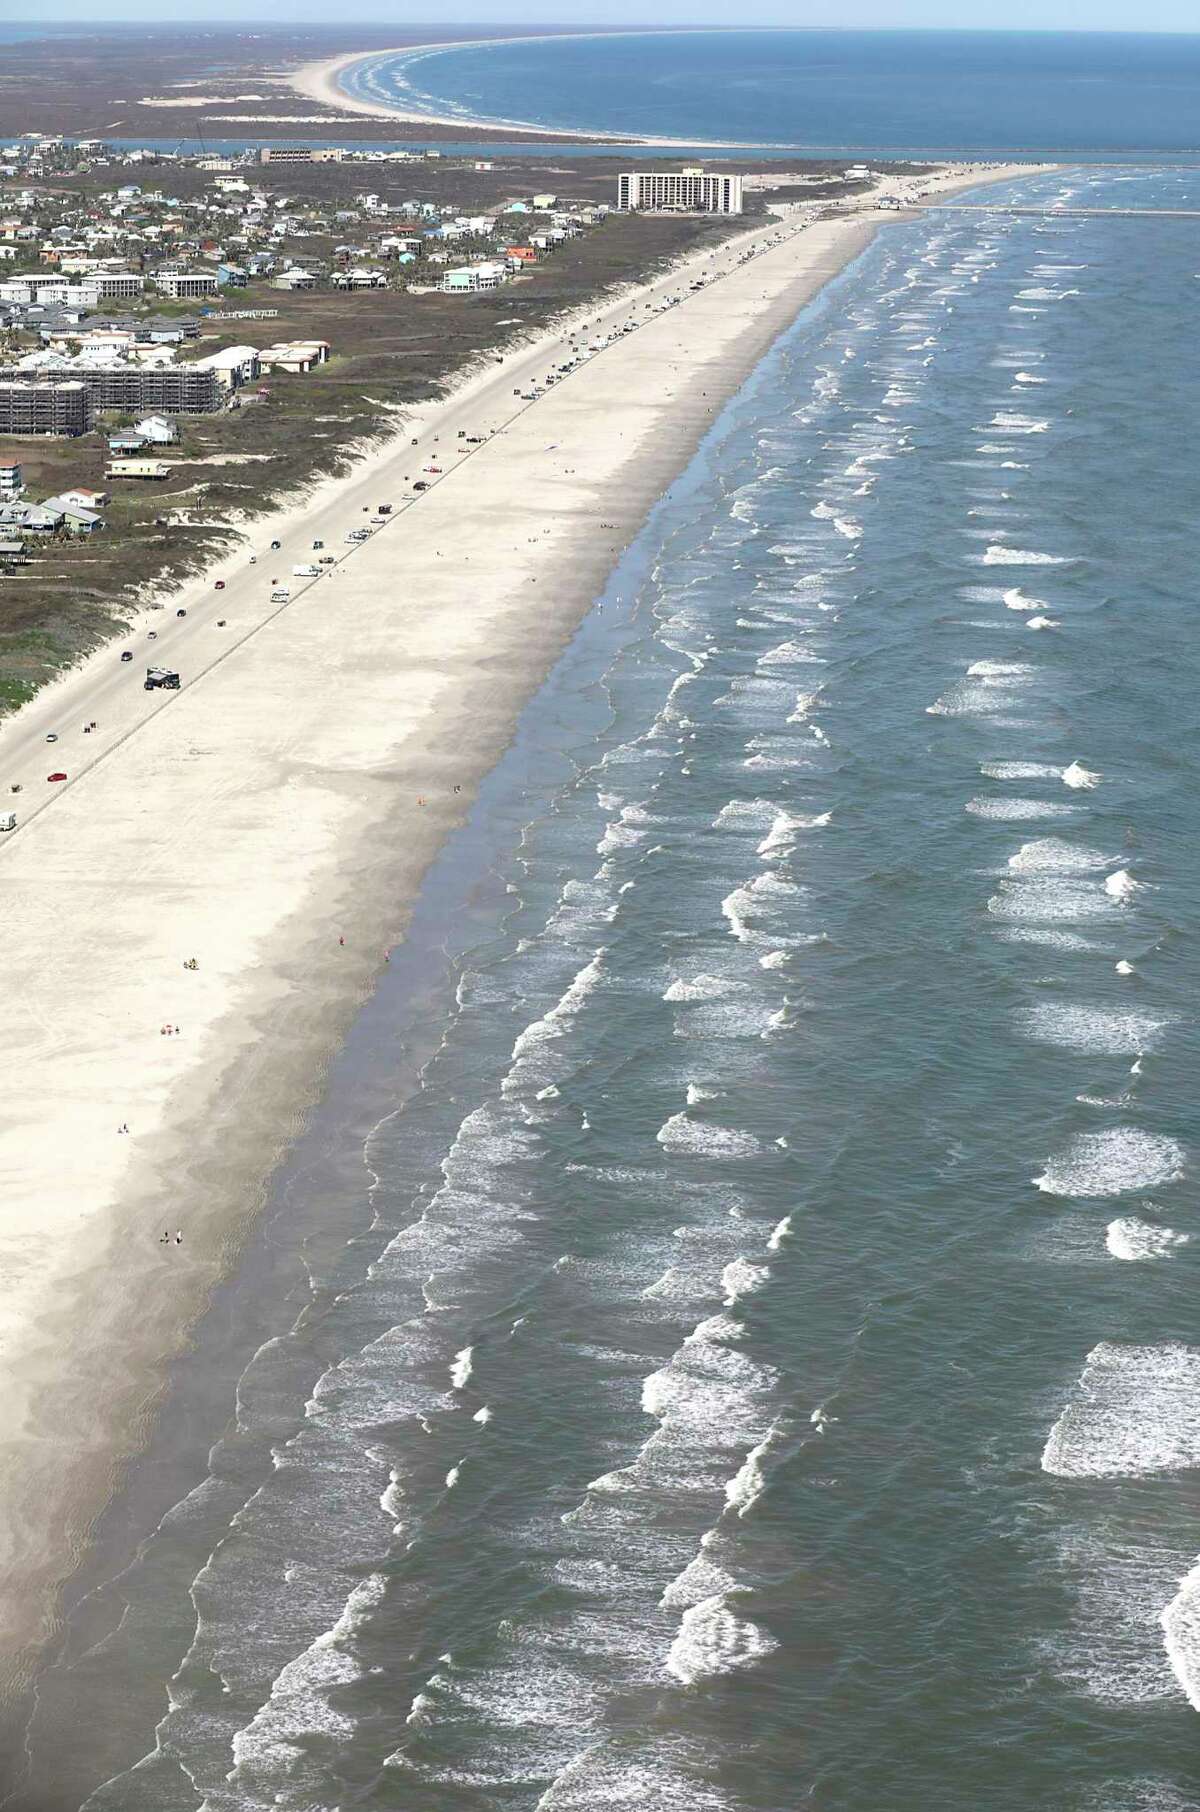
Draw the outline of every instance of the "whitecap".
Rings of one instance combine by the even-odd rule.
[[[1070,563],[1066,557],[1056,556],[1037,550],[1016,549],[1000,544],[993,544],[988,547],[980,562],[986,565],[1060,565]]]
[[[778,1647],[778,1643],[756,1622],[735,1616],[724,1595],[714,1595],[684,1612],[679,1632],[668,1653],[665,1669],[684,1685],[691,1685],[703,1680],[753,1668]]]
[[[1167,1022],[1144,1014],[1112,1012],[1068,1003],[1043,1003],[1017,1013],[1018,1022],[1029,1038],[1083,1054],[1136,1054],[1154,1048]]]
[[[1087,846],[1074,844],[1058,838],[1037,838],[1026,843],[1008,859],[1008,867],[1018,873],[1061,873],[1084,872],[1107,867],[1108,858],[1101,851]]]
[[[1124,1261],[1135,1262],[1166,1257],[1175,1248],[1188,1242],[1190,1236],[1165,1227],[1160,1227],[1131,1216],[1113,1220],[1106,1229],[1106,1246],[1112,1257]]]
[[[1067,1197],[1102,1198],[1166,1185],[1183,1177],[1185,1154],[1177,1140],[1128,1126],[1075,1135],[1063,1152],[1048,1162],[1044,1173],[1032,1180],[1042,1192]]]
[[[1073,789],[1092,790],[1100,783],[1101,775],[1097,772],[1089,770],[1077,761],[1073,761],[1062,771],[1062,778],[1065,785]]]
[[[657,1133],[657,1140],[664,1150],[672,1155],[694,1157],[712,1160],[731,1160],[755,1155],[763,1149],[761,1141],[747,1132],[693,1120],[683,1111],[670,1117]]]
[[[1143,884],[1138,882],[1126,869],[1121,869],[1108,876],[1104,883],[1104,890],[1112,900],[1122,903],[1129,903],[1141,889]]]
[[[1043,1450],[1042,1467],[1047,1473],[1066,1478],[1107,1478],[1142,1477],[1193,1469],[1200,1465],[1200,1351],[1180,1344],[1125,1346],[1104,1342],[1092,1349],[1071,1401],[1054,1426]]]

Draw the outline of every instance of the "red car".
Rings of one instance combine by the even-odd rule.
[[[215,582],[215,590],[220,591],[225,589],[226,587],[225,581],[220,579]]]
[[[61,782],[67,780],[67,775],[63,772],[59,771],[51,773],[48,777],[48,782]]]

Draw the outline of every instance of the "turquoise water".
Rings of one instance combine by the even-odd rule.
[[[570,132],[603,131],[725,145],[770,143],[805,147],[997,154],[1009,152],[1194,151],[1200,142],[1200,37],[1159,34],[806,30],[666,33],[535,39],[375,54],[352,66],[341,79],[348,93],[442,118],[532,123]]]
[[[439,879],[441,930],[419,918],[414,946],[429,970],[420,1008],[382,988],[332,1084],[347,1119],[370,1102],[366,1134],[341,1135],[331,1106],[290,1171],[268,1221],[273,1246],[303,1248],[314,1293],[247,1366],[210,1461],[108,1594],[107,1628],[79,1632],[32,1729],[43,1804],[122,1812],[366,1806],[440,1812],[572,1812],[637,1804],[686,1812],[1183,1809],[1197,1805],[1195,1590],[1200,1354],[1195,1332],[1196,648],[1196,237],[1190,220],[943,216],[889,228],[778,345],[670,496],[539,702],[485,800],[483,868]],[[1200,206],[1196,177],[1115,172],[1025,179],[1013,196]]]

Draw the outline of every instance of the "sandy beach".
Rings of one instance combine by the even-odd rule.
[[[339,110],[342,114],[356,114],[392,120],[401,125],[455,124],[466,130],[494,130],[501,126],[549,140],[630,143],[670,144],[670,140],[588,131],[581,133],[555,130],[526,122],[456,117],[452,120],[416,110],[407,111],[394,105],[351,97],[340,84],[340,77],[348,68],[365,61],[413,53],[415,47],[422,56],[446,50],[473,48],[476,42],[491,45],[524,41],[542,41],[533,34],[522,34],[521,39],[501,38],[404,47],[366,53],[360,50],[308,63],[282,73],[280,79],[302,97]],[[594,34],[568,34],[573,37],[585,37]]]
[[[630,319],[640,322],[531,404],[519,396],[563,358],[567,330],[467,375],[452,398],[411,418],[396,438],[289,510],[254,525],[244,547],[38,697],[0,729],[0,784],[21,825],[0,843],[4,911],[3,1154],[6,1212],[0,1239],[0,1356],[7,1388],[0,1428],[0,1692],[14,1701],[55,1621],[56,1600],[127,1457],[143,1443],[161,1384],[218,1279],[231,1268],[280,1157],[301,1127],[348,1026],[403,929],[425,868],[510,740],[516,720],[656,501],[679,474],[719,410],[806,301],[865,247],[888,216],[862,206],[813,224],[797,208],[590,315],[576,343],[593,344]],[[1021,172],[995,167],[920,179],[944,192]],[[157,659],[182,673],[179,693],[145,692],[143,669]],[[292,567],[316,559],[315,541],[339,561],[319,581],[290,579]],[[384,500],[395,510],[361,546],[346,540]],[[285,606],[270,601],[276,577],[292,591]],[[430,489],[404,504],[416,477]]]

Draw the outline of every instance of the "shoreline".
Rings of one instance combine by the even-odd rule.
[[[399,125],[458,127],[471,132],[531,134],[549,142],[611,144],[615,146],[670,148],[692,147],[705,141],[617,133],[583,128],[569,130],[501,118],[478,118],[407,110],[382,102],[369,102],[349,93],[340,83],[340,75],[357,64],[398,56],[409,56],[414,60],[451,51],[523,43],[539,43],[566,39],[574,41],[613,37],[704,35],[704,28],[684,28],[636,32],[523,33],[518,35],[351,52],[301,65],[294,70],[281,72],[279,79],[305,99],[346,112],[390,120]],[[745,149],[786,148],[781,146],[744,146]]]
[[[421,439],[437,433],[444,477],[327,578],[263,621],[31,817],[3,848],[9,992],[23,1008],[5,1034],[9,1200],[0,1301],[0,1348],[9,1368],[4,1535],[0,1539],[0,1691],[14,1707],[57,1624],[56,1604],[126,1463],[148,1443],[165,1378],[221,1280],[232,1273],[280,1162],[302,1129],[347,1032],[407,923],[427,869],[512,738],[516,723],[659,498],[774,340],[893,216],[860,205],[810,225],[799,207],[586,314],[592,322],[620,322],[711,265],[728,273],[612,344],[533,404],[514,407],[514,381],[533,382],[565,328],[470,374],[446,400],[421,411]],[[281,513],[248,526],[255,543],[336,531],[415,466],[408,424],[392,441]],[[116,665],[111,645],[56,682],[0,730],[0,751],[35,750],[46,724],[67,716]],[[186,585],[189,648],[213,633],[213,573],[229,572],[229,612],[252,622],[254,604],[243,550]],[[946,194],[1030,172],[1015,166],[921,179]],[[505,422],[477,451],[458,455],[456,436]],[[158,1243],[167,1225],[187,1229],[183,1247]],[[183,1025],[179,1039],[158,1032],[166,1017]]]

